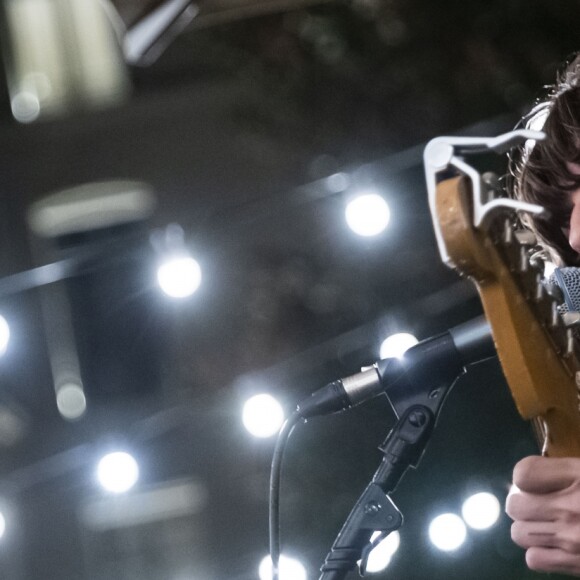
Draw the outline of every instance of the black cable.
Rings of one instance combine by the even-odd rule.
[[[279,562],[281,550],[280,533],[280,487],[282,460],[285,448],[290,435],[297,422],[301,419],[301,415],[296,411],[287,419],[280,429],[274,451],[271,465],[270,482],[269,515],[269,531],[270,553],[272,564],[272,580],[279,580]]]

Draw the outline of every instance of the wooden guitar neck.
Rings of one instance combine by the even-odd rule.
[[[486,316],[491,327],[502,367],[518,410],[522,417],[535,421],[543,453],[552,456],[580,456],[580,422],[579,403],[580,353],[570,321],[560,315],[557,301],[542,282],[542,268],[529,258],[535,242],[530,231],[514,229],[514,214],[503,212],[486,228],[474,228],[472,217],[472,195],[470,181],[464,176],[441,181],[437,186],[436,202],[437,214],[446,248],[458,272],[469,277],[477,286]]]

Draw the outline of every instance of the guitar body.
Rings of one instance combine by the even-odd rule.
[[[436,212],[445,245],[455,269],[472,280],[478,288],[486,317],[491,327],[502,367],[520,415],[533,421],[544,454],[551,456],[580,456],[580,422],[578,381],[580,376],[580,356],[572,328],[566,327],[557,309],[557,304],[541,282],[542,272],[528,258],[533,243],[527,230],[516,231],[512,226],[513,213],[496,212],[494,220],[485,227],[474,228],[472,216],[473,199],[470,180],[465,177],[457,177],[438,182],[436,192]]]

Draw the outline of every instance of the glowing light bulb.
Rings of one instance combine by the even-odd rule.
[[[284,421],[284,413],[281,405],[275,398],[268,394],[260,394],[254,396],[247,400],[243,407],[242,418],[243,423],[247,430],[253,435],[260,438],[266,438],[274,435],[278,432]]]
[[[499,500],[493,494],[486,492],[481,492],[473,495],[464,502],[462,508],[462,515],[464,520],[470,528],[481,530],[486,529],[494,525],[499,519],[501,509]]]
[[[392,532],[383,540],[370,552],[367,563],[366,571],[370,573],[375,573],[384,570],[389,564],[392,557],[399,547],[400,543],[400,536],[398,531]],[[375,532],[372,537],[373,540],[379,532]]]
[[[160,265],[158,269],[157,276],[158,282],[163,291],[169,296],[175,298],[184,298],[193,294],[199,287],[201,283],[201,269],[197,261],[189,256],[181,256],[172,258]]]
[[[299,560],[282,555],[281,554],[279,561],[279,580],[307,580],[306,570],[303,565]],[[271,556],[266,556],[261,562],[259,566],[258,572],[260,580],[272,580],[273,576]]]
[[[0,315],[0,357],[6,352],[10,338],[10,329],[8,323],[4,317]]]
[[[452,551],[458,549],[464,542],[466,538],[466,527],[462,519],[456,515],[451,513],[447,513],[436,517],[431,523],[429,527],[429,536],[432,543],[439,549],[443,551]]]
[[[367,237],[379,235],[387,226],[390,219],[390,210],[385,200],[380,196],[373,193],[361,195],[350,201],[345,210],[345,217],[348,225],[352,230],[359,235]]]
[[[106,490],[115,493],[122,493],[127,491],[135,485],[139,476],[139,469],[136,460],[129,454],[125,452],[113,452],[103,457],[98,464],[97,473],[98,480]]]
[[[407,333],[398,333],[390,336],[383,341],[380,347],[380,359],[389,358],[402,358],[405,352],[410,348],[418,343],[417,338],[411,334]]]
[[[4,515],[0,512],[0,537],[1,539],[4,535],[6,530],[6,520]]]

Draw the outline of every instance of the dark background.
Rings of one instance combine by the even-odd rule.
[[[553,79],[556,68],[577,46],[580,6],[574,2],[375,0],[278,4],[249,0],[232,4],[200,3],[200,15],[150,67],[128,67],[133,90],[126,102],[101,111],[80,110],[23,126],[12,119],[6,86],[0,104],[0,308],[12,327],[12,342],[0,365],[0,482],[9,520],[0,548],[0,576],[14,580],[67,579],[251,580],[267,550],[268,470],[274,443],[248,435],[241,423],[241,404],[251,394],[266,391],[278,396],[288,412],[304,394],[376,360],[381,337],[400,329],[426,338],[481,312],[474,288],[440,263],[428,212],[421,157],[426,141],[442,134],[494,135],[510,129]],[[448,400],[426,456],[417,471],[409,473],[393,498],[406,517],[399,551],[380,579],[529,579],[520,550],[511,544],[506,516],[492,531],[470,533],[467,545],[452,554],[432,550],[426,534],[427,522],[442,510],[456,511],[473,490],[488,489],[504,499],[515,461],[536,450],[527,426],[517,415],[496,361],[487,361],[461,379]],[[87,414],[78,422],[65,422],[56,407],[37,289],[21,290],[14,275],[66,254],[30,236],[25,217],[31,203],[58,189],[117,177],[149,182],[158,196],[158,211],[144,229],[127,266],[125,241],[106,251],[91,276],[77,276],[67,282],[89,403]],[[282,490],[283,550],[302,559],[312,580],[351,506],[372,475],[381,457],[377,449],[395,420],[384,397],[347,413],[310,421],[297,427],[287,449]],[[83,525],[83,508],[99,496],[92,468],[100,453],[117,444],[133,451],[142,466],[140,489],[178,480],[195,481],[204,491],[205,501],[196,513],[145,525],[96,532]],[[203,287],[189,299],[175,304],[162,297],[147,276],[152,263],[146,232],[178,222],[203,270]],[[377,238],[359,239],[347,229],[343,216],[345,200],[358,185],[379,189],[392,208],[389,230]],[[117,1],[116,7],[126,24],[137,20],[159,2]],[[330,194],[323,179],[337,172],[349,175],[351,189]],[[125,336],[134,322],[139,341]],[[45,262],[31,248],[41,245]]]

